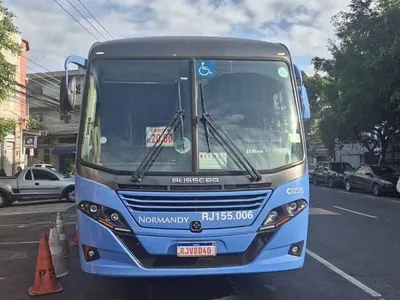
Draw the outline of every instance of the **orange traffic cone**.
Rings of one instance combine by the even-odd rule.
[[[58,293],[64,290],[61,284],[57,279],[55,274],[50,251],[48,243],[48,237],[46,233],[42,233],[41,236],[38,255],[34,281],[33,285],[28,290],[28,294],[31,296],[37,296]]]
[[[74,240],[69,244],[72,246],[78,246],[78,232],[77,225],[76,225],[74,237]]]

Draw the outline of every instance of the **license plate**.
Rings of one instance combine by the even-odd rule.
[[[180,257],[201,257],[216,256],[217,252],[217,249],[216,242],[186,242],[182,243],[178,243],[177,246],[177,256]]]

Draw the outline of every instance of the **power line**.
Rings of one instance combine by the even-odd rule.
[[[53,91],[57,94],[59,93],[59,90],[55,90],[55,89],[45,85],[42,83],[31,78],[27,78],[33,82],[37,83],[37,84],[41,85],[41,86]],[[22,76],[20,73],[16,72],[15,72],[17,75]],[[55,85],[58,87],[60,86]],[[25,85],[24,88],[26,88]]]
[[[34,73],[30,75],[34,75],[36,77],[34,78],[39,78],[53,85],[58,88],[60,87],[59,85],[43,77],[38,75],[38,73]],[[32,69],[28,67],[28,69],[33,70],[31,71],[36,71]],[[29,78],[27,79],[33,79],[31,78],[27,77]]]
[[[83,25],[69,12],[56,0],[54,0],[68,15],[72,18],[86,31],[93,37],[98,41],[98,38],[92,33]]]
[[[26,59],[32,63],[45,70],[49,72],[53,72],[39,64],[28,58],[22,55],[20,56]],[[61,80],[60,80],[55,77],[49,76],[49,77],[54,79],[56,81],[61,82]],[[29,68],[27,65],[26,66]],[[44,73],[43,71],[42,73]]]
[[[82,0],[77,0],[82,6],[90,15],[102,28],[112,39],[115,39],[109,32],[97,19],[89,10],[81,1]]]
[[[108,39],[93,25],[79,10],[68,0],[66,0],[81,16],[82,17],[89,23],[94,30],[98,33],[107,41]]]

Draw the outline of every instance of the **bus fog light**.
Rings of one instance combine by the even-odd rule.
[[[300,250],[300,248],[296,245],[297,246],[292,247],[291,251],[293,254],[297,254]]]
[[[116,213],[112,213],[110,217],[111,217],[111,219],[113,222],[117,222],[119,219],[119,215]]]
[[[288,252],[289,255],[300,257],[302,254],[302,253],[304,246],[304,241],[300,241],[302,242],[298,242],[291,245]]]
[[[93,204],[92,206],[91,204],[89,209],[91,213],[96,213],[98,211],[98,207],[97,206]]]
[[[84,255],[85,260],[88,262],[100,259],[100,255],[97,249],[94,247],[89,246],[82,244],[82,247]]]

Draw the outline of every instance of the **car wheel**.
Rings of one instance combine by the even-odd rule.
[[[65,196],[67,201],[71,202],[75,202],[75,188],[73,187],[71,188],[69,188],[66,192],[66,196]]]
[[[3,194],[5,193],[0,192],[0,208],[2,208],[8,206],[8,201],[5,195]]]
[[[334,186],[333,180],[331,177],[328,181],[328,184],[329,188],[333,188]]]
[[[345,189],[350,192],[352,189],[350,180],[346,180],[345,185]]]
[[[374,183],[372,187],[372,194],[375,196],[379,196],[381,194],[380,189],[378,184]]]

